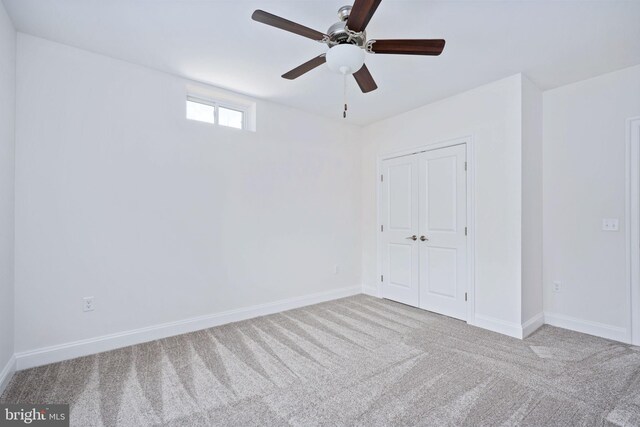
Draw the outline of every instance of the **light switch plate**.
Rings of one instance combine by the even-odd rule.
[[[602,230],[605,231],[618,231],[619,229],[619,222],[618,218],[603,218],[602,223]]]

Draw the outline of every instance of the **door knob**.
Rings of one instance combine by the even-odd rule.
[[[428,241],[429,240],[426,236],[422,235],[420,238],[420,240],[424,242],[424,241]]]
[[[408,237],[405,239],[409,239],[415,241],[417,240],[417,236],[415,235]]]

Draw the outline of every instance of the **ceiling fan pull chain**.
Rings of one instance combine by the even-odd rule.
[[[344,73],[343,78],[344,86],[343,84],[344,92],[344,105],[343,118],[346,119],[347,113],[347,108],[348,110],[347,103],[347,75],[345,74]]]

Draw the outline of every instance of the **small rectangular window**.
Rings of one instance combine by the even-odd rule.
[[[187,119],[193,120],[239,129],[244,129],[246,121],[246,111],[241,107],[237,108],[230,106],[220,106],[217,100],[210,100],[189,96],[188,95],[186,103],[186,115]],[[224,105],[230,105],[225,103]]]
[[[199,121],[214,124],[216,123],[215,116],[215,105],[211,105],[191,98],[187,98],[186,105],[187,109],[186,114],[187,119]]]
[[[220,125],[234,128],[239,129],[243,129],[244,125],[244,112],[242,111],[224,107],[218,107],[218,122]]]

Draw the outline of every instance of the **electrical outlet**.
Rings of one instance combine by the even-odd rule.
[[[335,265],[334,268],[334,274],[337,274],[335,275],[339,274],[340,270],[340,269],[339,265]]]
[[[618,218],[603,218],[602,221],[602,230],[605,231],[614,231],[614,232],[619,230],[619,222]]]
[[[560,292],[561,290],[561,282],[559,281],[554,281],[553,284],[553,288],[555,292]]]
[[[94,309],[94,297],[92,296],[88,297],[84,297],[83,300],[83,310],[84,312],[93,311]]]

